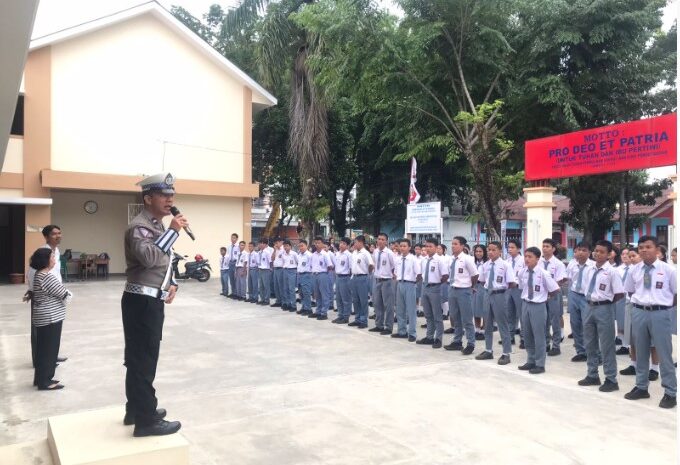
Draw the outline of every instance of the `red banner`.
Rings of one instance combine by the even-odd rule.
[[[607,173],[673,165],[677,164],[677,113],[630,122],[527,141],[525,145],[525,180],[547,179]]]

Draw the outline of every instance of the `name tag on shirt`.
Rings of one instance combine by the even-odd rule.
[[[386,260],[382,260],[382,265],[386,265]]]
[[[431,266],[430,271],[433,272],[435,271],[435,266]]]
[[[306,261],[303,261],[302,264],[302,266],[306,266]]]
[[[536,292],[540,292],[540,285],[535,285],[534,287],[534,291]]]
[[[345,265],[345,261],[344,260],[340,262],[341,266],[344,266]]]
[[[663,289],[663,282],[659,281],[657,282],[656,283],[656,289]]]
[[[357,263],[361,264],[359,263],[361,263],[361,259],[357,259]]]
[[[463,272],[463,268],[459,268],[458,271],[458,273],[462,274]]]
[[[294,260],[292,258],[290,261],[290,264],[294,264]]]
[[[599,290],[601,291],[605,291],[606,289],[606,284],[602,283],[599,286]]]
[[[502,276],[498,276],[497,278],[496,276],[496,281],[497,283],[501,283],[503,282],[503,278]]]

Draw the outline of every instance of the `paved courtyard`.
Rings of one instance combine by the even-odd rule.
[[[622,397],[633,385],[633,377],[619,377],[621,391],[607,394],[575,385],[585,374],[585,364],[570,363],[574,348],[566,341],[562,357],[548,358],[546,375],[533,376],[516,369],[525,359],[525,353],[515,348],[510,365],[500,367],[493,361],[477,361],[458,352],[431,349],[362,330],[304,318],[275,309],[232,301],[219,296],[218,279],[183,284],[176,302],[166,308],[166,320],[156,387],[161,406],[169,410],[169,418],[182,420],[182,433],[190,441],[192,465],[250,464],[522,464],[671,464],[676,462],[676,410],[666,411],[657,406],[663,392],[658,380],[650,386],[651,399],[631,402]],[[0,286],[0,446],[45,438],[47,416],[120,405],[124,402],[123,340],[120,313],[121,280],[67,284],[75,295],[64,326],[61,354],[70,358],[57,369],[57,376],[67,387],[59,392],[37,392],[31,385],[28,305],[20,303],[23,286]],[[619,368],[627,367],[627,357],[618,356]]]

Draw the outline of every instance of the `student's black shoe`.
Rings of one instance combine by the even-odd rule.
[[[416,341],[416,344],[421,345],[430,345],[434,343],[434,340],[430,338],[425,337]]]
[[[279,307],[283,306],[279,303],[273,303],[275,304],[271,304],[270,307]]]
[[[392,333],[392,331],[387,329],[385,329],[379,333],[382,335],[391,335]]]
[[[424,316],[424,311],[420,310],[418,310],[417,313],[417,317],[424,317],[425,315]]]
[[[671,396],[667,394],[665,394],[661,400],[659,404],[659,407],[667,409],[674,408],[677,404],[675,396]]]
[[[373,307],[374,306],[372,301],[368,303],[369,307]]]
[[[57,362],[62,363],[68,360],[68,358],[66,357],[57,357]]]
[[[649,381],[654,381],[658,380],[659,376],[659,372],[655,371],[657,370],[650,369],[649,372],[648,377]]]
[[[474,351],[474,345],[469,344],[462,350],[462,354],[465,355],[469,355],[473,353]]]
[[[449,328],[443,331],[444,334],[454,334],[455,331],[454,328]]]
[[[445,349],[451,351],[462,351],[463,348],[462,343],[463,342],[452,342],[449,344],[444,346]]]
[[[543,367],[535,366],[535,367],[530,369],[529,372],[531,374],[538,374],[545,373],[545,368]]]
[[[630,353],[630,351],[628,347],[623,347],[623,346],[616,350],[616,355],[629,355]]]
[[[553,347],[553,348],[548,351],[547,355],[550,356],[557,356],[561,354],[561,350],[558,348]]]
[[[421,328],[427,328],[427,324],[421,324]]]
[[[416,341],[416,337],[412,336],[409,336],[408,338],[408,342],[414,342]]]
[[[297,298],[296,301],[296,303],[301,303],[301,299],[299,298]]]
[[[636,400],[650,398],[650,396],[647,390],[638,389],[637,387],[634,387],[631,391],[625,394],[624,397],[625,398],[629,400]]]
[[[525,349],[525,343],[523,339],[520,339],[519,349]]]
[[[520,370],[527,371],[532,369],[535,368],[536,365],[531,363],[526,363],[517,367]]]
[[[329,319],[327,315],[318,315],[316,319],[320,321],[325,320]]]
[[[622,345],[622,341],[620,337],[616,337],[615,340],[615,345]]]
[[[369,328],[369,332],[382,332],[383,330],[383,328],[380,328],[376,326],[377,327],[374,327],[370,329]]]
[[[442,341],[439,339],[435,339],[432,345],[432,348],[435,349],[440,349],[442,346]]]
[[[127,412],[125,416],[123,422],[126,426],[134,425],[136,417],[135,414]],[[159,420],[164,419],[167,414],[167,410],[160,408],[156,410],[154,418],[155,420]]]
[[[404,334],[394,333],[396,334],[391,334],[391,338],[395,338],[404,339],[408,338],[408,335]]]
[[[634,366],[630,365],[628,367],[624,369],[619,371],[619,374],[622,375],[626,375],[630,376],[631,375],[635,376],[636,374],[636,370]]]
[[[549,353],[551,349],[551,345],[550,344],[546,344],[546,353]]]
[[[177,421],[169,422],[161,419],[148,426],[136,426],[133,433],[133,437],[158,436],[163,435],[167,435],[175,433],[181,428],[181,423]]]
[[[353,327],[359,326],[360,323],[355,320],[355,321],[350,322],[348,325],[348,326]]]
[[[599,387],[599,391],[604,392],[609,392],[618,391],[619,387],[618,383],[610,381],[609,379],[605,379],[605,382]]]
[[[368,325],[362,323],[357,326],[358,329],[366,329]]]
[[[309,318],[317,318],[318,315],[315,313],[311,312],[306,316]]]
[[[376,319],[376,315],[374,314],[370,314],[368,318],[374,320]]]
[[[598,386],[602,384],[600,379],[598,378],[600,377],[585,377],[585,378],[578,381],[578,385],[581,386]]]
[[[351,314],[353,316],[357,313],[354,311],[352,311]]]
[[[330,306],[329,311],[333,311],[337,312],[337,309],[336,309],[332,307],[331,308]]]
[[[294,313],[296,312],[296,307],[293,307],[289,306],[288,311]]]
[[[485,339],[484,333],[478,332],[475,335],[475,340],[478,341],[484,341]]]
[[[343,318],[337,318],[333,320],[332,319],[332,323],[339,324],[347,324],[348,322],[348,320]]]
[[[495,332],[499,331],[498,330],[498,327],[494,325],[493,330]]]
[[[573,333],[571,333],[567,336],[569,339],[573,339],[574,337]]]
[[[492,353],[487,351],[483,351],[474,358],[477,360],[491,360],[493,359],[493,355]]]
[[[574,356],[571,359],[572,362],[583,362],[587,361],[587,356],[584,354],[578,354]]]
[[[498,365],[506,365],[510,363],[510,356],[506,354],[507,355],[502,355],[498,360]]]

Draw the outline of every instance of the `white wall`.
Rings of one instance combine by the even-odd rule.
[[[8,144],[5,155],[4,161],[1,167],[0,171],[10,173],[23,173],[23,138],[10,137],[8,140]]]
[[[121,174],[150,174],[168,170],[179,178],[231,182],[243,182],[243,87],[154,17],[145,15],[53,46],[52,55],[52,170]]]

